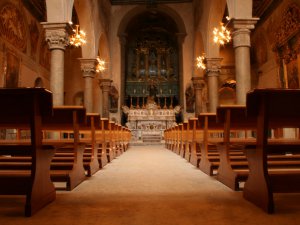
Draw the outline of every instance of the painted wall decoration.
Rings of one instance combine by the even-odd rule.
[[[32,20],[31,21],[29,25],[30,35],[31,52],[31,57],[36,58],[36,55],[38,47],[38,42],[40,33],[36,22]]]
[[[3,87],[4,85],[4,78],[6,67],[5,69],[6,58],[5,47],[4,43],[0,40],[0,87]]]
[[[40,65],[41,65],[47,69],[50,70],[50,50],[49,50],[47,42],[45,41],[45,37],[46,36],[42,35],[41,40],[42,40],[40,46],[40,52],[39,61]]]
[[[5,4],[0,10],[0,35],[11,44],[20,50],[24,52],[26,51],[27,41],[27,36],[24,18],[18,8],[14,7],[16,6],[12,4]]]
[[[280,86],[284,88],[299,88],[299,80],[300,78],[298,73],[299,69],[300,61],[300,8],[295,4],[290,4],[286,9],[283,14],[282,18],[278,27],[276,31],[274,44],[273,45],[273,49],[276,55],[276,60],[279,66],[278,70],[278,74],[280,82]]]
[[[20,66],[20,58],[15,54],[11,51],[8,50],[6,56],[6,64],[5,83],[5,87],[13,88],[18,87],[19,74]]]

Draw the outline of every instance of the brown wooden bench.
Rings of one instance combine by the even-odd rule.
[[[191,151],[190,162],[192,164],[198,168],[199,166],[200,161],[201,157],[201,151],[200,140],[203,140],[203,130],[200,126],[200,124],[198,120],[198,118],[192,118],[192,121],[190,121],[194,124],[192,125],[193,131],[193,139]]]
[[[177,124],[173,126],[172,129],[172,142],[171,151],[176,152],[178,148],[179,143],[178,140],[179,142],[178,135],[178,126]]]
[[[184,124],[180,123],[178,125],[178,132],[177,136],[178,142],[178,148],[176,152],[179,156],[180,155],[183,147],[182,140],[183,129],[183,125]]]
[[[24,162],[20,158],[24,157],[30,160],[28,169],[17,169],[15,170],[9,169],[4,170],[0,169],[0,195],[26,195],[25,210],[25,216],[30,216],[46,205],[55,200],[56,194],[54,186],[50,179],[50,164],[54,151],[53,145],[42,145],[42,121],[44,117],[52,115],[52,93],[42,88],[26,88],[10,89],[0,88],[0,95],[1,108],[0,113],[0,129],[30,129],[31,137],[28,143],[16,143],[7,144],[5,140],[1,140],[0,145],[0,158],[6,157],[7,158],[19,157],[20,162]]]
[[[98,144],[99,142],[98,153],[98,160],[101,168],[103,168],[108,163],[110,159],[106,149],[109,142],[107,133],[109,132],[109,122],[108,118],[101,118],[101,124],[100,129],[97,129],[96,133],[96,137]]]
[[[86,111],[84,107],[80,106],[61,106],[57,107],[53,107],[53,115],[43,119],[43,130],[45,134],[45,141],[57,146],[56,147],[56,151],[51,163],[51,180],[54,182],[61,182],[66,183],[66,190],[72,190],[86,178],[83,162],[83,155],[86,145],[91,144],[91,138],[87,138],[85,139],[80,137],[80,130],[81,128],[85,129],[87,121],[86,118]],[[71,137],[63,137],[67,134],[71,134]],[[57,137],[54,133],[57,132],[59,136]]]
[[[246,106],[234,105],[229,105],[225,106],[219,106],[217,109],[217,123],[221,124],[224,128],[224,136],[222,142],[218,143],[217,146],[220,156],[220,161],[217,174],[217,179],[221,182],[234,190],[240,190],[240,182],[243,182],[247,179],[249,171],[248,168],[248,162],[243,152],[245,145],[250,144],[254,144],[255,139],[247,134],[253,131],[256,131],[256,118],[252,117],[246,117]]]
[[[219,165],[219,154],[217,151],[216,145],[222,140],[223,126],[219,123],[217,123],[216,118],[216,113],[202,113],[198,115],[199,130],[203,129],[203,134],[197,134],[201,138],[196,138],[197,143],[196,144],[200,149],[200,155],[197,151],[195,153],[201,156],[199,164],[199,169],[203,172],[211,176],[214,175]],[[198,156],[193,156],[196,157]]]
[[[194,135],[196,135],[195,131],[196,127],[195,128],[196,124],[197,118],[189,118],[187,123],[187,134],[186,147],[185,158],[189,163],[191,160],[191,155],[193,154],[192,151],[194,151],[196,148],[196,139],[195,141],[196,136]]]
[[[255,89],[247,94],[247,99],[246,103],[247,107],[247,116],[257,118],[256,126],[257,134],[256,145],[246,148],[246,154],[249,164],[250,173],[244,187],[243,194],[245,198],[269,213],[274,213],[274,204],[273,193],[280,192],[300,192],[300,174],[299,169],[291,170],[269,171],[267,159],[268,154],[274,152],[290,152],[293,154],[300,154],[300,139],[280,141],[276,146],[276,143],[270,143],[268,136],[269,128],[288,127],[300,127],[300,104],[297,104],[300,98],[300,90],[284,89]]]
[[[181,147],[180,156],[184,158],[185,158],[185,156],[187,149],[187,136],[188,122],[186,121],[185,120],[182,126],[182,136],[181,143],[182,149]]]
[[[80,134],[83,134],[85,139],[86,138],[90,139],[91,143],[87,145],[86,145],[83,157],[83,161],[84,167],[87,172],[87,176],[90,176],[97,172],[101,167],[100,167],[98,159],[98,155],[99,141],[97,141],[96,136],[96,129],[100,130],[101,129],[101,125],[100,116],[98,113],[87,113],[86,118],[87,116],[87,121],[86,126],[81,126],[80,129]]]

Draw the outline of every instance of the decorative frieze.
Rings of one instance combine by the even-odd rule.
[[[282,17],[280,24],[278,28],[275,32],[275,48],[278,48],[284,45],[290,39],[299,32],[300,28],[300,9],[297,4],[291,4],[286,10]]]
[[[26,51],[27,41],[27,36],[26,29],[24,21],[25,21],[21,13],[17,7],[15,5],[11,4],[5,4],[0,10],[0,35],[11,44],[22,51]]]

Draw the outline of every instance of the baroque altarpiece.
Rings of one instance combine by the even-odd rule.
[[[180,111],[178,104],[178,52],[176,39],[172,37],[169,33],[151,28],[134,35],[129,41],[127,49],[127,53],[125,91],[125,98],[126,106],[122,109],[128,119],[126,124],[133,132],[133,138],[145,140],[152,137],[157,141],[162,135],[164,129],[174,125],[176,120],[176,116]]]

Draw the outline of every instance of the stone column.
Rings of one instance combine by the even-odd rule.
[[[218,78],[220,73],[221,63],[222,58],[206,58],[207,66],[208,87],[208,91],[209,107],[209,112],[216,112],[216,109],[219,103],[218,90]]]
[[[112,81],[113,80],[107,79],[100,79],[100,86],[102,90],[102,115],[100,115],[104,118],[109,118],[109,93]]]
[[[45,30],[45,36],[51,52],[51,63],[50,61],[51,66],[50,71],[50,89],[53,94],[53,105],[55,106],[64,105],[64,53],[65,49],[69,42],[69,35],[72,31],[71,26],[67,23],[53,23],[43,22],[42,25]]]
[[[202,97],[202,90],[204,85],[204,81],[202,77],[192,77],[193,87],[194,87],[195,101],[195,116],[199,115],[202,111],[203,113],[203,109],[202,104],[203,106]]]
[[[81,65],[81,70],[83,77],[85,80],[84,99],[84,105],[86,109],[87,112],[93,112],[93,80],[95,76],[96,72],[97,59],[93,58],[90,59],[86,58],[79,58]]]
[[[233,46],[235,50],[235,59],[236,81],[236,88],[237,104],[246,105],[246,96],[247,92],[251,89],[251,78],[250,55],[250,29],[254,29],[254,26],[257,22],[258,18],[252,18],[250,19],[233,19],[233,25],[234,29],[233,36]]]

